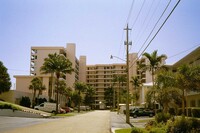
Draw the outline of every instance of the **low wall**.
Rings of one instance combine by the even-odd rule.
[[[45,116],[38,113],[33,113],[16,110],[6,109],[0,109],[0,116],[4,116],[17,117],[21,117],[36,118],[41,118],[45,117]]]

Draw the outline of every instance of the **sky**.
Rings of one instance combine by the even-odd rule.
[[[0,0],[0,59],[8,70],[12,83],[16,83],[12,75],[29,75],[30,65],[30,52],[31,46],[57,46],[66,47],[67,43],[76,43],[76,56],[85,55],[87,58],[87,65],[98,64],[122,63],[123,61],[116,58],[110,60],[110,55],[116,56],[122,59],[126,59],[126,51],[124,43],[126,36],[124,29],[128,23],[131,30],[128,35],[129,39],[132,43],[129,50],[130,53],[137,53],[141,55],[143,50],[148,44],[173,8],[178,0]],[[152,53],[154,50],[158,50],[158,55],[165,54],[169,57],[165,62],[170,65],[175,63],[200,45],[200,0],[182,0],[156,36],[152,41],[149,46],[144,52]],[[165,12],[164,11],[169,1],[170,3]],[[160,21],[157,20],[161,17]]]

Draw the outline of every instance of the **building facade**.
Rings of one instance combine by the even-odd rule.
[[[40,77],[43,83],[44,86],[45,84],[46,89],[47,90],[43,91],[40,97],[44,97],[44,98],[48,99],[48,96],[49,92],[48,92],[50,85],[50,79],[51,75],[49,74],[42,74],[40,70],[40,69],[44,62],[44,60],[46,57],[47,59],[49,54],[53,54],[56,53],[64,56],[69,59],[72,63],[72,68],[74,68],[74,72],[71,73],[73,74],[66,74],[65,79],[67,83],[68,87],[72,88],[73,89],[74,82],[79,81],[85,82],[86,78],[85,79],[85,74],[84,72],[86,68],[86,56],[80,56],[80,59],[77,59],[76,56],[76,45],[73,43],[68,43],[66,47],[67,48],[61,47],[31,47],[30,64],[30,75],[17,75],[13,76],[16,78],[16,91],[30,93],[34,93],[30,90],[29,89],[29,85],[31,84],[31,80],[35,77]],[[63,105],[66,103],[66,99],[62,98],[60,100],[61,105]],[[52,99],[55,99],[55,92],[56,91],[52,91]],[[53,85],[53,90],[54,90],[54,86]]]

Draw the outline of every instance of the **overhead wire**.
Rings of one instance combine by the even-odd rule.
[[[143,29],[145,30],[142,31],[141,29],[136,38],[137,40],[135,42],[136,46],[137,44],[141,38],[142,36],[149,26],[149,24],[150,24],[152,19],[158,8],[160,4],[161,0],[160,0],[155,7],[156,7],[153,11],[153,13],[151,15],[149,20],[147,24]],[[149,10],[144,22],[143,23],[142,25],[144,25],[147,18],[150,12],[150,10],[152,7],[149,9]],[[152,3],[151,7],[153,4],[153,1]]]
[[[200,44],[199,44],[197,45],[196,45],[192,47],[180,52],[169,57],[166,59],[169,59],[184,53],[187,52],[192,49],[196,47],[200,46]]]
[[[131,6],[129,10],[129,11],[125,25],[128,23],[132,13],[132,11],[134,6],[135,0],[132,0]],[[122,30],[122,37],[121,37],[120,47],[118,52],[118,55],[120,55],[121,47],[123,43],[123,38],[124,38],[124,30]],[[125,51],[123,52],[123,55],[124,55]],[[125,26],[124,26],[125,27]],[[124,49],[125,50],[125,49]]]
[[[132,30],[134,26],[139,17],[139,15],[140,15],[146,1],[147,0],[144,0],[140,9],[136,17],[135,21],[134,21],[132,26],[131,27]]]
[[[143,54],[147,48],[148,48],[151,43],[155,38],[162,28],[169,18],[176,8],[180,2],[182,0],[178,0],[178,1],[171,11],[162,24],[158,30],[149,42],[148,44],[142,52],[136,59],[130,67],[131,68],[136,62]]]
[[[171,0],[169,0],[169,1],[167,5],[164,10],[155,24],[153,28],[146,39],[145,40],[138,52],[139,54],[140,52],[146,43],[149,39],[155,29],[163,16],[168,8],[171,2]]]

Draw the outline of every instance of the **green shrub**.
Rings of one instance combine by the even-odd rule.
[[[151,133],[166,133],[166,128],[164,127],[154,127],[148,132]],[[164,126],[164,125],[163,124],[163,126]]]
[[[156,114],[155,119],[157,123],[162,123],[160,122],[165,123],[166,123],[168,119],[169,120],[171,117],[169,113],[161,113],[163,112]]]
[[[11,104],[4,102],[0,102],[0,109],[9,109],[18,110],[22,110],[20,108]]]
[[[20,105],[27,107],[30,107],[31,103],[30,98],[25,96],[26,97],[22,97],[20,101]]]
[[[148,133],[148,131],[146,131],[146,130],[141,128],[133,127],[131,133]]]
[[[152,130],[150,129],[157,126],[157,125],[156,121],[152,120],[150,121],[148,121],[145,126],[145,129],[149,131],[150,130]]]
[[[169,114],[172,115],[176,115],[176,111],[175,108],[169,108]]]
[[[200,118],[200,108],[192,108],[192,116],[195,117]]]
[[[173,133],[189,133],[191,131],[192,127],[190,126],[192,126],[191,121],[188,121],[190,120],[183,118],[185,117],[180,117],[182,118],[177,118],[174,122],[172,126],[168,127],[168,129],[167,130],[172,132]]]

